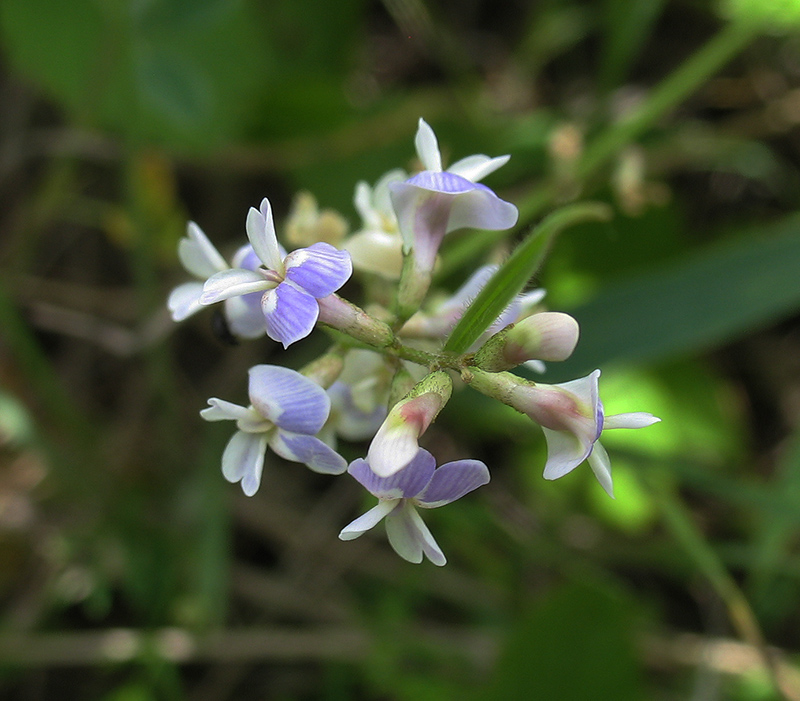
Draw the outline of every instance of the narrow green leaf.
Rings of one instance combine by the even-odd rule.
[[[773,224],[761,225],[742,236],[717,244],[692,258],[659,271],[646,274],[601,292],[593,299],[570,312],[581,325],[581,341],[570,359],[549,368],[548,381],[574,377],[614,360],[654,361],[677,357],[707,349],[795,312],[800,305],[800,213]]]
[[[606,204],[588,202],[567,206],[549,215],[530,233],[480,292],[453,330],[444,347],[445,352],[463,353],[476,341],[520,292],[539,268],[555,236],[568,227],[581,222],[592,220],[609,220],[612,212]]]

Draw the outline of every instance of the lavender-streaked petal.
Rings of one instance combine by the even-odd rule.
[[[259,272],[238,268],[226,270],[215,274],[206,281],[203,287],[203,292],[200,298],[200,303],[204,305],[210,305],[232,297],[267,290],[276,284],[267,280]]]
[[[272,450],[285,459],[304,464],[316,472],[326,474],[342,474],[347,468],[347,463],[342,457],[326,444],[314,436],[278,429],[271,438],[269,443]]]
[[[547,444],[547,459],[544,470],[544,478],[550,480],[558,479],[571,471],[583,462],[591,452],[593,443],[582,442],[575,434],[569,431],[559,431],[543,428]]]
[[[352,274],[352,265],[350,254],[346,251],[338,249],[324,242],[319,242],[308,247],[294,251],[288,255],[285,261],[286,278],[316,298],[324,297],[338,290],[349,278]]]
[[[447,463],[436,469],[427,487],[415,497],[415,501],[424,508],[431,508],[438,507],[456,500],[490,481],[489,471],[485,464],[476,460],[461,460]]]
[[[415,138],[415,147],[418,156],[423,165],[424,169],[434,171],[442,171],[442,162],[437,140],[434,132],[424,119],[420,118],[418,124],[418,128]]]
[[[184,268],[197,277],[203,279],[207,278],[214,274],[230,267],[196,223],[190,221],[187,225],[187,237],[180,240],[178,247],[179,258]]]
[[[406,467],[388,477],[382,477],[376,474],[370,467],[367,461],[360,459],[353,461],[347,471],[372,494],[380,499],[408,498],[415,497],[424,489],[434,474],[435,466],[435,458],[427,451],[420,449],[417,454]]]
[[[249,434],[241,431],[237,431],[226,446],[222,459],[222,468],[223,476],[230,482],[234,483],[241,480],[243,492],[248,496],[255,494],[259,487],[264,462],[267,439],[266,434]]]
[[[455,173],[425,170],[404,181],[406,185],[426,190],[454,196],[467,194],[475,191],[494,194],[487,186],[473,182]]]
[[[281,255],[275,231],[271,207],[268,199],[264,198],[261,203],[259,211],[251,207],[248,213],[246,223],[246,230],[249,241],[258,257],[268,269],[283,273],[283,259]]]
[[[598,481],[609,496],[614,498],[610,459],[606,451],[599,441],[594,444],[592,452],[588,457],[588,461],[593,472]]]
[[[473,182],[477,182],[507,163],[511,156],[507,155],[491,158],[485,155],[474,155],[461,159],[447,168],[447,172],[452,172]]]
[[[662,420],[647,412],[633,412],[613,415],[604,417],[603,430],[610,429],[626,428],[633,429],[647,427]]]
[[[381,520],[397,507],[400,502],[399,498],[394,500],[382,500],[374,507],[353,521],[342,529],[338,537],[342,540],[346,541],[355,539],[378,524]]]
[[[319,305],[313,296],[287,282],[283,282],[274,289],[265,293],[262,299],[262,311],[266,321],[267,335],[274,340],[280,342],[286,348],[291,344],[309,335],[314,327],[319,315]]]
[[[199,301],[203,291],[203,283],[197,282],[189,282],[180,285],[171,291],[167,302],[167,306],[171,314],[173,321],[179,322],[194,314],[204,307]]]
[[[224,301],[225,316],[228,322],[229,327],[234,336],[241,338],[250,339],[258,338],[266,333],[266,323],[261,308],[262,293],[258,292],[230,298]]]
[[[280,428],[293,432],[313,435],[319,431],[327,419],[330,409],[330,399],[323,388],[308,378],[293,370],[280,366],[262,364],[252,367],[249,371],[249,381],[248,388],[250,400],[254,408],[263,416]]]
[[[210,406],[200,411],[201,417],[207,421],[238,420],[247,418],[251,410],[246,407],[241,406],[228,401],[216,398],[207,399]]]

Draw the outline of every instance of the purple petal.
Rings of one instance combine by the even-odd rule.
[[[285,281],[276,288],[265,293],[262,299],[262,311],[266,320],[267,335],[274,340],[280,342],[286,348],[291,344],[309,335],[313,329],[319,315],[319,305],[313,296]]]
[[[413,186],[421,189],[454,196],[477,191],[494,194],[487,186],[473,182],[459,175],[449,172],[439,172],[431,170],[425,170],[411,177],[404,183],[408,186]]]
[[[203,232],[198,225],[190,221],[187,225],[187,237],[180,240],[178,248],[179,259],[186,270],[201,279],[207,278],[220,271],[227,269],[229,266]]]
[[[418,258],[421,254],[426,261],[433,261],[442,239],[446,232],[452,199],[452,195],[442,195],[408,182],[391,183],[389,187],[392,204],[397,216],[398,225],[403,241],[403,250],[406,254],[413,248]]]
[[[327,419],[330,409],[330,400],[324,389],[308,378],[293,370],[284,367],[271,365],[257,365],[249,370],[249,395],[252,405],[260,414],[280,428],[293,432],[313,435],[319,431]]]
[[[447,463],[436,469],[427,487],[417,495],[415,501],[424,508],[434,508],[456,500],[490,481],[489,471],[485,464],[476,460],[461,460]]]
[[[279,429],[270,440],[270,447],[280,456],[287,460],[305,464],[313,471],[325,474],[342,474],[347,468],[347,463],[340,455],[319,439],[314,436],[291,432]]]
[[[268,269],[283,273],[283,262],[276,236],[271,208],[268,198],[264,198],[261,203],[259,211],[251,207],[248,213],[246,223],[246,230],[249,241],[258,257]]]
[[[431,454],[423,449],[419,449],[418,453],[407,466],[388,477],[381,477],[372,471],[367,461],[360,459],[355,460],[349,467],[348,472],[372,494],[381,499],[411,498],[420,493],[426,486],[434,473],[435,465],[435,460]]]
[[[178,286],[170,294],[167,303],[173,321],[179,322],[198,312],[203,306],[199,300],[203,290],[203,283],[197,282],[189,282]]]
[[[266,290],[274,286],[274,282],[268,281],[260,272],[236,268],[216,273],[205,282],[200,300],[200,304],[209,305],[232,297]]]
[[[223,476],[230,482],[234,483],[241,480],[243,492],[248,496],[255,494],[259,487],[263,468],[267,439],[265,434],[253,434],[237,431],[226,446],[222,459],[222,468]]]
[[[308,247],[294,251],[288,255],[285,262],[286,272],[286,278],[316,298],[324,297],[336,291],[348,280],[352,273],[352,264],[349,252],[340,250],[326,243],[320,242]]]
[[[375,526],[388,514],[398,506],[401,500],[381,500],[377,505],[353,521],[342,529],[338,537],[342,540],[351,540],[358,537]]]

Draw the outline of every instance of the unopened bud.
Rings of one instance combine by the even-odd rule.
[[[290,213],[286,221],[285,235],[287,243],[297,246],[309,246],[314,243],[322,241],[338,247],[348,232],[348,224],[342,215],[335,211],[330,209],[319,210],[316,200],[313,195],[305,191],[301,191],[295,196]]]
[[[563,361],[571,355],[577,343],[579,335],[579,328],[575,319],[566,314],[558,312],[541,312],[530,316],[515,324],[507,327],[491,337],[475,355],[475,365],[484,370],[494,372],[512,369],[530,360],[555,361]]]
[[[419,450],[418,438],[425,432],[449,399],[452,391],[452,380],[445,371],[437,371],[428,375],[415,385],[406,397],[393,406],[384,422],[376,434],[369,448],[367,459],[372,470],[381,477],[391,476],[406,466],[416,455]]]

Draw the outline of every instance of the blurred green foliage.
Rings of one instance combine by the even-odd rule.
[[[798,112],[799,45],[792,3],[552,0],[531,4],[213,0],[4,0],[0,5],[0,334],[0,698],[167,699],[727,699],[798,698],[800,443],[798,436],[800,267]],[[413,167],[412,135],[419,115],[434,125],[448,163],[474,152],[513,157],[488,183],[523,210],[522,225],[508,236],[462,231],[447,240],[438,280],[454,290],[479,262],[511,260],[525,279],[539,261],[529,227],[592,200],[615,212],[611,222],[576,224],[556,237],[535,281],[548,289],[548,304],[578,317],[583,335],[573,359],[549,369],[544,381],[562,381],[602,366],[601,392],[608,413],[649,409],[664,420],[647,431],[603,434],[614,466],[617,500],[607,499],[584,466],[557,483],[542,481],[544,441],[526,418],[469,390],[458,391],[426,438],[433,453],[483,458],[492,468],[492,484],[454,507],[425,514],[451,562],[444,570],[396,561],[380,537],[341,544],[334,535],[360,507],[358,489],[276,461],[266,465],[264,489],[247,501],[218,472],[227,432],[197,420],[208,396],[244,396],[244,370],[258,361],[300,366],[325,347],[315,336],[285,355],[266,342],[224,348],[201,315],[176,328],[167,320],[163,300],[180,278],[174,247],[190,217],[226,252],[241,242],[246,209],[268,194],[282,219],[297,188],[312,190],[322,207],[337,207],[357,227],[352,188],[396,166]],[[764,642],[780,649],[768,669],[761,654]],[[461,344],[474,337],[467,318]],[[365,446],[344,446],[356,458]]]

